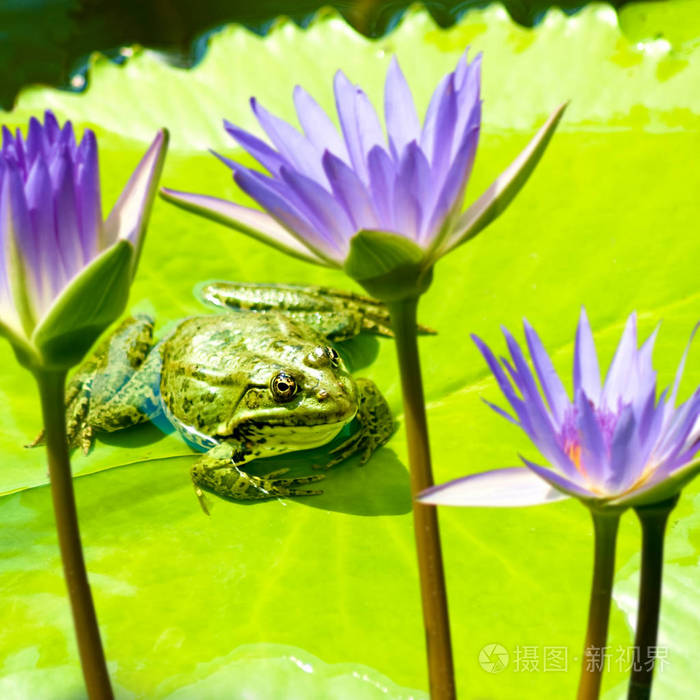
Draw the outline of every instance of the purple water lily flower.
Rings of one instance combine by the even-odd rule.
[[[107,219],[102,218],[96,135],[87,128],[78,144],[70,121],[61,127],[52,113],[47,110],[43,124],[35,118],[30,119],[26,137],[18,129],[14,135],[4,126],[0,162],[0,331],[32,358],[30,363],[41,364],[43,355],[51,344],[55,350],[61,334],[68,338],[85,331],[83,343],[77,343],[77,336],[68,342],[81,346],[98,333],[121,312],[136,265],[167,146],[167,131],[160,131],[128,182]]]
[[[474,235],[503,210],[533,170],[562,114],[564,105],[557,109],[517,159],[465,213],[459,215],[475,156],[481,124],[480,74],[481,56],[468,63],[465,53],[454,70],[443,78],[436,88],[421,127],[411,92],[395,57],[391,61],[386,78],[384,104],[386,135],[369,97],[340,71],[335,74],[334,91],[340,127],[340,132],[315,100],[299,85],[294,90],[294,102],[302,132],[268,112],[255,98],[251,99],[252,110],[271,145],[225,120],[225,128],[235,141],[267,170],[266,175],[225,157],[217,156],[232,169],[235,181],[266,213],[216,198],[164,189],[161,194],[173,203],[233,227],[301,259],[331,267],[343,267],[349,256],[352,238],[362,231],[389,233],[409,240],[418,247],[421,268],[430,268],[439,257]]]
[[[573,376],[573,401],[569,398],[536,332],[525,320],[524,325],[526,339],[539,387],[521,349],[509,332],[503,328],[511,359],[501,358],[501,365],[490,349],[476,336],[472,335],[516,417],[489,403],[495,411],[524,430],[548,463],[545,467],[522,458],[526,467],[507,468],[465,477],[427,490],[418,500],[432,504],[486,506],[530,505],[572,496],[596,505],[624,506],[658,502],[671,497],[700,470],[700,460],[696,459],[700,446],[700,387],[678,407],[675,403],[690,343],[683,354],[670,394],[666,389],[657,398],[656,373],[652,365],[652,351],[658,327],[638,349],[635,313],[630,316],[602,386],[594,343],[586,313],[582,310],[576,336]]]

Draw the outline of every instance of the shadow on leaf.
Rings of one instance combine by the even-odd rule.
[[[384,447],[375,452],[366,465],[361,466],[358,458],[353,458],[327,472],[326,479],[317,485],[325,492],[317,496],[293,499],[311,507],[357,515],[369,516],[406,514],[411,511],[411,497],[409,475],[406,468],[391,449]]]

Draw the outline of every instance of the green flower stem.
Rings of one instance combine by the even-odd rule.
[[[445,584],[436,507],[419,504],[414,500],[413,505],[414,525],[421,590],[424,626],[426,637],[431,700],[451,700],[456,698]],[[433,485],[427,425],[417,340],[416,312],[418,299],[414,298],[388,304],[395,338],[401,379],[411,479],[411,488],[414,499],[419,492]]]
[[[628,694],[628,700],[647,700],[651,694],[661,598],[664,536],[668,518],[678,500],[677,495],[670,500],[655,504],[635,508],[642,530],[642,553],[637,625],[635,640],[635,662],[632,669]]]
[[[38,383],[44,423],[52,497],[60,550],[73,616],[84,678],[90,700],[112,700],[113,695],[107,670],[92,597],[87,577],[80,538],[67,443],[65,420],[65,372],[36,371],[35,375]]]
[[[591,508],[594,530],[594,569],[589,608],[588,625],[577,698],[581,700],[595,700],[599,697],[602,675],[606,661],[608,624],[614,575],[615,556],[617,533],[621,511],[616,509],[598,510]]]

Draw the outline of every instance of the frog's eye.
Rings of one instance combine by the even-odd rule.
[[[326,352],[329,358],[331,363],[333,367],[338,367],[340,363],[340,358],[338,353],[333,347],[327,346],[326,348]]]
[[[276,401],[286,402],[292,399],[296,393],[298,387],[294,378],[286,372],[281,371],[273,377],[270,383],[270,389]]]

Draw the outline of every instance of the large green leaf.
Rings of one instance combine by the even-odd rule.
[[[522,149],[548,112],[566,97],[573,102],[536,171],[509,209],[483,235],[437,262],[433,284],[421,302],[420,317],[440,334],[420,339],[437,480],[517,462],[517,452],[535,456],[522,434],[483,406],[478,397],[499,401],[499,392],[467,335],[473,331],[497,346],[499,323],[516,329],[523,315],[539,330],[560,372],[570,375],[573,332],[580,304],[585,304],[607,362],[629,312],[637,308],[644,333],[664,318],[656,354],[661,384],[668,384],[698,313],[700,95],[696,89],[700,53],[688,42],[670,50],[658,41],[631,45],[619,32],[612,9],[595,5],[571,18],[553,10],[534,31],[515,26],[498,6],[471,14],[449,31],[438,30],[424,13],[412,13],[392,35],[371,44],[333,17],[318,20],[307,33],[285,24],[263,40],[235,28],[214,37],[204,64],[189,73],[165,66],[147,52],[118,67],[97,59],[88,92],[80,97],[47,90],[27,91],[4,121],[19,124],[44,106],[100,129],[104,205],[113,202],[133,167],[157,127],[170,127],[174,143],[161,182],[251,204],[232,184],[229,171],[201,149],[211,146],[234,153],[219,127],[221,117],[251,126],[246,97],[256,93],[270,109],[290,117],[292,86],[301,82],[329,106],[331,73],[341,66],[377,99],[390,53],[396,50],[421,105],[467,43],[484,52],[484,128],[468,202],[474,199]],[[216,501],[209,519],[201,513],[188,480],[191,452],[179,439],[148,426],[101,438],[90,456],[74,455],[77,497],[90,575],[114,679],[123,697],[373,698],[380,687],[396,698],[427,688],[403,429],[361,469],[355,460],[331,470],[322,497],[242,505]],[[592,539],[587,512],[574,501],[523,510],[443,510],[441,514],[459,690],[464,698],[572,697],[576,685],[587,605]],[[42,449],[22,449],[40,428],[36,390],[5,344],[0,351],[2,483],[0,565],[6,623],[0,636],[1,697],[68,698],[80,695],[79,670],[53,529]],[[212,278],[353,285],[340,273],[302,263],[216,224],[157,201],[132,294],[133,309],[154,312],[163,326],[201,309],[190,292],[197,282]],[[692,584],[700,553],[700,524],[685,517],[669,532],[669,545],[683,538],[682,588],[672,567],[662,629],[680,660],[669,663],[659,684],[667,698],[687,697],[694,635],[689,626],[700,614],[700,595]],[[402,424],[393,343],[366,338],[345,348],[352,362],[380,385]],[[639,532],[633,517],[625,516],[620,534],[620,605],[612,610],[611,648],[632,644],[627,619]],[[501,674],[488,673],[478,663],[480,649],[496,642],[507,649],[511,662]],[[544,671],[545,646],[567,649],[568,672]],[[610,699],[624,697],[625,670],[613,664],[604,682]],[[700,381],[699,351],[689,361],[684,395]],[[675,515],[692,513],[699,487],[690,485]],[[522,659],[529,653],[539,656],[539,670],[527,671]],[[301,469],[310,459],[302,454],[288,461]]]

